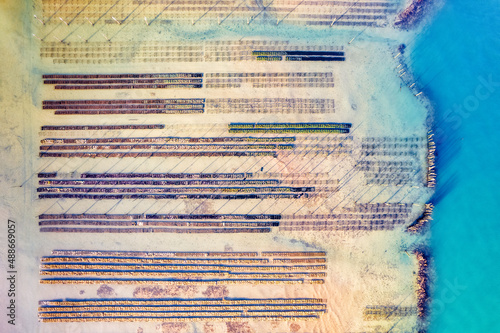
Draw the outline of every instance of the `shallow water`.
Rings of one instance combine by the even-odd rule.
[[[435,131],[438,147],[438,189],[435,198],[437,202],[432,229],[432,246],[435,262],[436,278],[430,328],[430,332],[500,332],[497,311],[500,288],[498,284],[500,244],[498,240],[500,215],[497,208],[500,202],[500,196],[498,191],[500,158],[498,154],[500,143],[500,133],[496,126],[500,120],[500,62],[500,24],[498,20],[500,8],[498,0],[475,2],[468,0],[447,1],[424,32],[413,43],[410,64],[436,109]]]

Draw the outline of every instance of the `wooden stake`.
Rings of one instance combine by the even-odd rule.
[[[35,19],[37,19],[40,23],[41,21],[42,25],[45,25],[45,23],[35,15],[34,14]]]
[[[63,17],[59,17],[60,20],[68,26],[69,24],[65,21],[61,18]]]

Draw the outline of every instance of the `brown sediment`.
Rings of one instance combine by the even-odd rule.
[[[214,211],[214,207],[213,209],[214,204],[212,201],[204,200],[200,202],[201,201],[193,201],[189,200],[191,201],[185,201],[185,211],[189,214],[193,214],[196,210],[196,214],[206,214],[211,212]]]
[[[432,219],[432,214],[434,206],[432,203],[427,203],[429,204],[425,204],[425,209],[423,213],[414,223],[407,227],[406,231],[412,233],[417,233],[423,230],[423,229]]]
[[[227,329],[227,333],[255,333],[255,331],[250,327],[248,322],[226,322]]]
[[[210,323],[206,323],[208,322],[204,323],[203,332],[206,333],[214,333],[215,331],[215,329],[214,324]]]
[[[429,131],[428,138],[428,143],[427,162],[428,166],[427,177],[427,182],[426,186],[432,188],[436,186],[436,174],[435,159],[436,145],[433,139],[434,135],[431,131]]]
[[[296,323],[292,323],[290,326],[290,330],[292,333],[296,333],[299,332],[300,328],[301,328],[300,325],[299,325]]]
[[[229,295],[229,291],[227,287],[225,286],[208,286],[207,288],[202,294],[207,297],[212,298],[221,298],[226,297]]]
[[[415,249],[413,252],[416,256],[418,263],[417,286],[416,292],[417,294],[417,313],[420,320],[423,321],[425,320],[428,314],[428,310],[430,298],[429,291],[430,284],[429,277],[429,255],[426,250],[422,249]]]
[[[402,11],[398,16],[394,24],[397,27],[404,29],[409,29],[413,27],[420,22],[424,15],[431,1],[432,0],[413,0],[411,4]]]
[[[167,323],[163,323],[161,326],[162,333],[177,333],[186,332],[187,330],[188,325],[186,323],[182,323],[171,322]]]
[[[104,284],[100,286],[97,291],[97,295],[100,297],[109,297],[116,296],[114,289],[105,284]]]

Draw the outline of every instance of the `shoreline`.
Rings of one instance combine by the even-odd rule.
[[[394,24],[395,28],[405,29],[407,30],[416,27],[422,20],[426,15],[428,11],[430,6],[432,6],[432,0],[413,0],[403,11],[398,14],[397,19]]]
[[[428,139],[426,162],[427,162],[426,187],[434,188],[434,192],[429,202],[425,204],[425,208],[423,212],[412,224],[408,225],[405,231],[416,236],[430,233],[432,217],[435,206],[433,198],[436,190],[437,182],[437,167],[436,163],[437,147],[434,137],[433,130],[436,126],[434,102],[424,93],[427,85],[423,86],[419,81],[420,77],[416,78],[412,69],[408,64],[404,52],[408,50],[405,44],[401,44],[395,53],[394,57],[399,63],[397,67],[400,80],[410,89],[414,96],[418,98],[427,111],[427,119],[426,124],[428,131],[427,139]],[[424,333],[428,332],[433,292],[434,279],[432,279],[433,271],[430,264],[431,260],[430,248],[420,246],[419,246],[411,252],[416,256],[418,267],[415,292],[417,298],[418,324],[416,329],[418,333]],[[439,8],[438,4],[434,1],[430,0],[411,0],[411,2],[398,14],[394,23],[394,29],[410,31],[415,33],[414,39],[418,39],[418,33],[422,30],[421,23],[429,14],[433,8]]]
[[[429,204],[425,204],[425,209],[423,214],[412,224],[406,228],[406,231],[415,234],[422,232],[429,228],[429,224],[432,219],[432,215],[434,207],[435,206],[431,203],[427,203]]]
[[[429,316],[430,309],[429,308],[431,300],[430,291],[431,284],[430,279],[430,255],[427,249],[417,248],[413,252],[416,256],[418,262],[417,285],[417,291],[416,289],[417,299],[418,317],[420,321],[420,326],[421,324],[424,328],[418,332],[426,332],[427,320]]]

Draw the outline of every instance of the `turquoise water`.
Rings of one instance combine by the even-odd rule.
[[[410,55],[410,62],[426,93],[436,107],[436,123],[435,128],[439,154],[438,161],[438,189],[435,199],[437,204],[432,229],[432,248],[435,262],[436,278],[430,328],[430,332],[482,332],[500,332],[500,318],[498,314],[500,299],[500,216],[499,212],[500,204],[500,131],[498,127],[500,118],[500,0],[446,0],[444,7],[432,18],[432,22],[413,44],[414,48]]]

